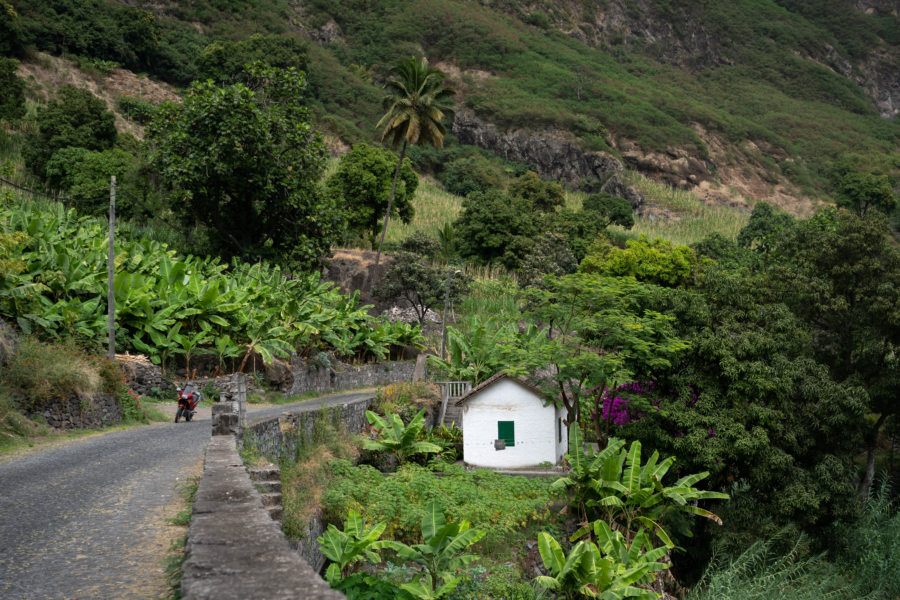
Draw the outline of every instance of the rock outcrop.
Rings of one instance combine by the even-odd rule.
[[[542,177],[567,183],[577,186],[584,180],[599,180],[607,183],[624,172],[624,166],[616,157],[603,152],[584,151],[563,132],[556,130],[533,130],[526,128],[518,128],[502,131],[494,124],[481,119],[472,110],[462,109],[456,113],[452,127],[453,132],[461,143],[473,145],[489,150],[509,160],[532,165]],[[639,206],[643,200],[636,191],[622,191],[634,206]],[[619,179],[610,189],[622,190],[627,187]]]

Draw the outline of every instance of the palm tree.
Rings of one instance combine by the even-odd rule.
[[[444,73],[429,65],[426,58],[418,59],[412,56],[401,61],[393,70],[393,77],[387,82],[384,102],[385,114],[375,127],[383,128],[382,141],[388,140],[392,149],[402,148],[395,172],[382,232],[378,247],[370,292],[375,281],[382,248],[395,194],[398,176],[408,144],[429,144],[437,148],[442,147],[446,130],[442,122],[445,115],[452,115],[454,90],[443,85]]]

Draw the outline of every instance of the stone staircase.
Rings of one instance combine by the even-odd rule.
[[[259,492],[264,506],[273,520],[280,522],[282,517],[282,486],[280,469],[276,466],[272,465],[257,467],[249,467],[248,470],[251,480]]]

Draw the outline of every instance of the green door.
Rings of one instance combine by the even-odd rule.
[[[500,439],[505,440],[507,448],[515,445],[515,434],[514,421],[498,421],[498,434],[497,438]]]

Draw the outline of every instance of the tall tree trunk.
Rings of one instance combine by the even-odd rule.
[[[392,208],[392,205],[395,194],[400,168],[405,157],[405,152],[407,148],[407,140],[404,141],[401,152],[394,176],[390,195],[381,236],[376,256],[374,269],[369,286],[369,295],[371,296],[374,285],[378,276],[378,268],[383,244]]]
[[[867,500],[871,486],[874,480],[875,470],[875,457],[880,430],[888,414],[883,413],[871,429],[866,441],[867,456],[865,473],[859,487],[859,495],[862,502]]]

